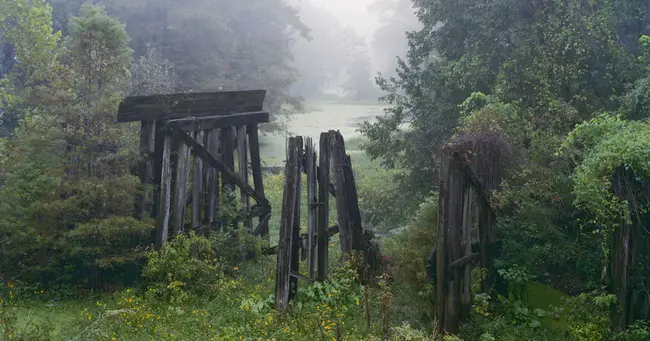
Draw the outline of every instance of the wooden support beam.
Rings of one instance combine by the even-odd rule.
[[[270,121],[270,116],[268,112],[253,112],[249,113],[245,113],[228,115],[186,118],[167,121],[164,128],[170,130],[176,128],[186,131],[210,130],[231,127],[235,127],[251,125],[256,125],[260,123],[266,123]]]
[[[165,135],[162,128],[163,122],[159,120],[154,122],[154,152],[152,156],[152,168],[154,189],[153,190],[153,200],[151,213],[150,217],[154,219],[158,218],[161,181],[163,158]]]
[[[203,187],[203,160],[195,155],[194,160],[194,170],[192,188],[192,213],[193,229],[199,229],[202,225],[202,219],[201,210],[203,206],[202,201],[204,188]],[[195,139],[205,147],[204,131],[197,131],[195,134]]]
[[[282,311],[288,307],[290,294],[290,280],[291,264],[293,245],[292,246],[293,238],[295,214],[297,195],[300,184],[300,162],[302,147],[302,139],[299,137],[289,139],[287,154],[287,161],[285,171],[285,183],[283,195],[283,200],[280,229],[280,238],[278,247],[276,277],[275,300],[275,308]]]
[[[245,184],[249,184],[248,177],[248,156],[247,135],[246,126],[241,126],[237,128],[237,136],[238,172],[240,177]],[[240,195],[241,203],[246,210],[250,210],[250,197],[244,189],[240,189]],[[252,218],[247,218],[244,222],[244,227],[248,230],[252,229]]]
[[[254,186],[255,190],[262,196],[265,197],[265,193],[261,163],[260,147],[259,140],[258,126],[255,124],[247,126],[247,129],[249,141],[251,162],[251,168]],[[260,231],[257,235],[264,237],[268,240],[269,236],[269,227],[268,222],[270,217],[264,219],[260,218]]]
[[[188,144],[192,148],[193,152],[213,167],[217,169],[226,179],[235,184],[256,200],[259,206],[270,206],[267,199],[248,184],[243,181],[233,170],[210,154],[204,147],[184,132],[180,130],[176,130],[181,140]]]
[[[219,196],[220,192],[219,187],[219,174],[216,168],[205,166],[205,160],[203,169],[204,173],[206,190],[204,204],[204,220],[207,222],[211,229],[215,229],[217,215],[219,202]],[[219,152],[219,130],[210,130],[205,133],[205,139],[204,146],[206,146],[207,152],[217,160],[221,160],[221,155]]]
[[[174,222],[172,226],[172,235],[176,235],[184,233],[185,221],[187,186],[189,180],[190,166],[190,149],[188,143],[181,139],[179,142],[175,178],[176,176],[174,195],[174,212],[173,214]]]
[[[227,115],[251,112],[258,112],[263,110],[263,104],[266,92],[265,90],[252,90],[248,91],[233,91],[198,93],[187,93],[147,96],[126,97],[119,106],[118,117],[118,122],[128,122],[165,119],[163,120],[177,119],[187,117],[199,117],[219,115]]]
[[[328,133],[322,133],[320,137],[319,146],[318,190],[317,231],[317,277],[318,281],[325,281],[327,277],[328,267],[328,258],[329,236],[328,230],[329,224],[329,190],[330,168],[330,145]]]
[[[162,247],[168,239],[171,203],[171,135],[165,135],[163,148],[161,172],[161,181],[160,192],[159,207],[158,211],[159,215],[157,226],[157,238],[156,243],[158,248]]]

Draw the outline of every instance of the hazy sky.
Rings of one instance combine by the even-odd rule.
[[[370,14],[367,7],[375,0],[313,0],[311,1],[326,8],[336,15],[344,25],[350,26],[359,34],[368,39],[376,29],[378,25],[378,18]]]

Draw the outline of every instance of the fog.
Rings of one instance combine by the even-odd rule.
[[[385,75],[394,74],[398,56],[405,56],[408,47],[405,32],[417,28],[417,22],[411,10],[411,0],[116,0],[94,0],[93,4],[100,6],[107,15],[116,19],[125,26],[133,61],[132,74],[133,83],[129,89],[131,95],[143,95],[162,92],[205,91],[262,88],[269,90],[265,104],[275,119],[269,129],[283,128],[280,118],[304,111],[305,103],[316,100],[335,100],[347,103],[357,102],[376,103],[381,93],[374,82],[378,71]],[[88,0],[48,0],[52,7],[52,26],[61,33],[60,46],[69,38],[71,20],[82,13],[81,8]],[[0,77],[12,71],[20,70],[21,63],[11,42],[7,41],[0,29]],[[14,121],[13,114],[4,112],[3,124]]]
[[[326,9],[334,14],[345,25],[352,27],[356,33],[365,38],[367,38],[370,44],[372,37],[380,25],[379,15],[370,11],[370,7],[376,0],[311,0],[316,4]]]

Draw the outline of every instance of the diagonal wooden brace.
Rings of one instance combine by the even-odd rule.
[[[216,169],[224,176],[230,180],[247,194],[254,198],[260,206],[270,206],[268,200],[251,186],[243,181],[237,174],[223,163],[210,154],[205,148],[185,132],[177,128],[173,128],[174,132],[177,133],[180,139],[191,147],[195,155],[199,157]]]

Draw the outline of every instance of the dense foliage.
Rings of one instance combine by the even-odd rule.
[[[76,0],[0,0],[0,336],[5,339],[44,340],[53,337],[78,339],[303,340],[321,339],[412,340],[643,340],[648,337],[648,244],[650,176],[650,36],[650,3],[642,0],[398,0],[378,0],[372,9],[384,15],[374,46],[391,46],[391,56],[384,55],[379,65],[387,76],[376,79],[390,105],[378,121],[362,125],[363,140],[347,140],[348,151],[362,145],[367,154],[352,153],[363,223],[381,238],[383,274],[362,287],[352,263],[338,263],[337,238],[332,239],[330,276],[326,282],[303,283],[288,312],[273,310],[274,258],[263,255],[262,241],[245,233],[210,233],[210,238],[192,233],[179,236],[157,250],[151,246],[154,221],[133,219],[133,199],[144,190],[135,175],[139,159],[137,125],[115,123],[118,104],[124,96],[186,91],[250,88],[267,88],[267,106],[276,119],[263,129],[279,131],[290,113],[301,111],[303,102],[294,89],[312,95],[337,82],[350,99],[363,100],[374,97],[368,51],[363,39],[309,2],[300,8],[282,0],[208,1],[129,0],[99,1],[100,7]],[[499,289],[481,294],[479,283],[487,271],[476,267],[472,273],[472,311],[456,336],[435,330],[435,297],[430,256],[436,243],[439,202],[437,192],[439,147],[453,139],[479,139],[497,135],[503,143],[502,183],[492,197],[498,213],[499,256],[495,263]],[[634,311],[634,320],[617,325],[615,316],[627,300],[611,285],[612,260],[627,258],[627,244],[615,243],[617,233],[632,225],[638,233],[632,275],[626,286],[640,305],[622,308]],[[282,202],[283,175],[266,175],[267,197],[277,213]],[[622,195],[615,180],[618,173],[631,179]],[[270,218],[272,241],[278,238],[279,214]],[[73,319],[64,322],[49,317],[58,308]],[[332,47],[321,55],[309,45],[311,37],[317,46]],[[299,83],[298,69],[312,68]],[[259,255],[243,263],[243,252]],[[50,332],[46,321],[57,323]],[[220,214],[233,215],[227,206]],[[414,29],[402,38],[400,31]]]

